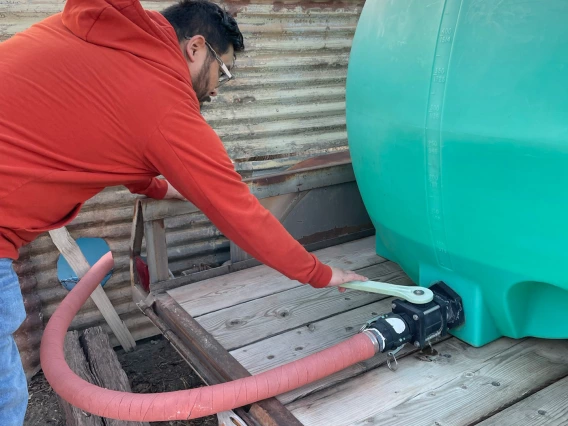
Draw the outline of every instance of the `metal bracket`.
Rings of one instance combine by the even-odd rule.
[[[394,296],[406,300],[411,303],[420,304],[424,304],[432,301],[434,296],[432,291],[428,288],[413,286],[404,286],[380,282],[374,281],[354,281],[344,284],[340,287],[357,290]]]

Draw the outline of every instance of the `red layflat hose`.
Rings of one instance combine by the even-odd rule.
[[[359,334],[335,346],[304,358],[259,374],[230,382],[188,390],[151,394],[138,394],[108,390],[89,383],[77,376],[68,366],[64,357],[64,339],[71,321],[92,292],[114,265],[111,252],[102,257],[85,275],[61,303],[49,321],[43,335],[40,351],[41,364],[46,378],[57,394],[71,404],[85,411],[99,416],[129,421],[159,421],[192,419],[209,415],[243,406],[284,393],[328,376],[356,363],[371,358],[376,352],[375,346],[369,335]]]

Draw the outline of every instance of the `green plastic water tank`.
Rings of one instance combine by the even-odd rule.
[[[502,336],[519,337],[568,338],[568,177],[568,0],[444,0],[423,1],[401,0],[367,0],[357,27],[349,63],[347,82],[347,130],[356,178],[366,206],[377,230],[376,253],[398,263],[416,283],[426,287],[441,279],[463,296],[467,323],[453,334],[477,347]]]

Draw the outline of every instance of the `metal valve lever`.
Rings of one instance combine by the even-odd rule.
[[[374,281],[353,281],[343,284],[341,287],[357,290],[394,296],[406,300],[411,303],[418,304],[424,304],[432,301],[434,296],[433,292],[430,289],[416,286],[404,286]]]

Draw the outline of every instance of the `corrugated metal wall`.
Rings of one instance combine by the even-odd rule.
[[[346,148],[345,110],[345,78],[351,42],[364,0],[318,1],[287,0],[283,1],[218,1],[235,15],[245,38],[246,51],[239,55],[235,71],[237,79],[223,88],[216,100],[204,108],[204,115],[221,137],[238,170],[247,176],[281,168],[314,154]],[[129,285],[128,252],[134,196],[123,188],[109,188],[88,202],[79,216],[68,228],[73,237],[102,237],[109,243],[116,260],[115,274],[104,288],[117,311],[136,339],[156,334],[155,329],[137,310],[131,299]],[[55,268],[58,252],[46,233],[24,250],[16,268],[20,277],[29,317],[18,333],[17,339],[28,376],[35,374],[39,365],[38,349],[43,326],[67,292],[58,282]],[[229,259],[229,243],[200,213],[167,222],[170,268],[175,274],[213,264],[219,264]],[[58,1],[13,0],[0,2],[0,42],[45,17],[62,9],[64,2]],[[89,302],[75,319],[72,327],[81,328],[102,324],[103,319],[93,303]],[[144,7],[155,10],[163,9],[172,2],[143,2]]]

